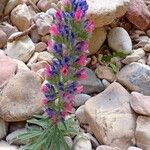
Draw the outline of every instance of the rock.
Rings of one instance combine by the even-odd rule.
[[[51,8],[51,3],[57,3],[59,1],[57,0],[49,0],[51,1],[47,0],[39,0],[39,2],[37,4],[38,8],[45,12],[49,9]]]
[[[150,127],[150,117],[143,116],[139,116],[137,120],[137,124],[135,134],[136,141],[136,145],[140,148],[142,148],[144,150],[149,150],[150,148],[150,133],[149,135]]]
[[[15,59],[17,59],[22,61],[26,63],[30,58],[34,52],[35,48],[34,44],[30,38],[28,37],[30,36],[23,36],[23,37],[16,41],[10,42],[7,43],[7,45],[6,54],[11,57]],[[17,34],[16,32],[15,34],[11,35],[11,37]]]
[[[4,15],[9,15],[10,12],[19,4],[20,4],[21,0],[9,0],[6,6],[4,11]]]
[[[41,37],[38,33],[38,29],[37,28],[33,29],[30,33],[30,36],[32,40],[34,43],[38,43],[40,41]]]
[[[75,113],[76,117],[80,123],[81,124],[86,124],[87,123],[85,113],[84,114],[85,105],[80,106],[78,109],[77,109]]]
[[[5,32],[3,32],[0,28],[0,48],[2,48],[6,45],[7,41],[7,36]]]
[[[39,61],[41,62],[33,63],[31,66],[31,70],[33,70],[35,72],[39,71],[39,70],[44,68],[49,65],[46,61]]]
[[[143,49],[145,49],[143,50],[150,53],[150,44],[146,44]]]
[[[111,82],[113,82],[115,79],[115,75],[113,71],[110,67],[104,66],[99,65],[95,71],[97,76],[99,77],[97,78],[104,79],[105,79]]]
[[[105,144],[113,147],[117,147],[121,149],[121,150],[125,150],[130,146],[132,145],[132,138],[134,137],[135,123],[136,117],[132,110],[131,109],[129,103],[131,96],[127,91],[126,89],[122,87],[119,83],[114,82],[103,92],[93,97],[86,102],[85,107],[85,111],[86,119],[90,126],[92,131],[98,140],[101,144]],[[126,124],[126,126],[123,125]],[[124,128],[121,127],[124,126]]]
[[[150,38],[150,29],[146,31],[147,34]]]
[[[145,95],[150,95],[150,68],[149,66],[134,62],[134,63],[129,64],[122,68],[120,72],[119,72],[117,76],[118,82],[125,86],[130,90],[132,91],[136,91],[141,93]]]
[[[30,71],[30,70],[25,63],[19,60],[15,59],[14,60],[18,65],[16,73],[23,71]]]
[[[104,78],[102,81],[102,85],[103,84],[105,89],[111,84],[106,80]]]
[[[126,150],[143,150],[140,148],[131,146],[132,147],[130,147]]]
[[[36,44],[35,47],[35,51],[37,52],[41,52],[47,49],[47,44],[43,42],[40,42]]]
[[[143,49],[141,48],[140,48],[136,50],[133,50],[133,53],[127,56],[126,57],[123,61],[122,59],[122,63],[127,64],[131,64],[129,63],[135,62],[139,60],[145,56],[145,53]]]
[[[0,55],[0,88],[6,84],[9,80],[11,78],[15,75],[17,68],[17,63],[12,59],[7,56],[3,55]]]
[[[108,43],[109,47],[118,52],[122,52],[126,54],[128,54],[132,52],[132,43],[131,39],[129,35],[125,29],[121,27],[116,27],[111,30],[110,31],[108,35]]]
[[[130,101],[131,106],[134,111],[139,114],[143,115],[150,116],[150,108],[149,110],[150,106],[150,96],[144,96],[144,95],[137,92],[132,92],[132,99]]]
[[[104,89],[102,82],[97,78],[94,72],[90,69],[86,67],[85,68],[87,75],[87,79],[85,80],[79,81],[79,84],[83,85],[84,89],[83,93],[90,94],[90,93],[99,92],[103,91]]]
[[[30,141],[29,140],[25,141],[21,140],[17,139],[19,140],[12,141],[19,135],[22,134],[27,133],[27,129],[23,128],[24,129],[18,129],[15,131],[7,135],[6,140],[9,144],[10,143],[17,145],[24,145],[29,143]]]
[[[128,10],[126,16],[131,23],[132,23],[137,27],[142,30],[145,30],[147,27],[148,29],[148,27],[150,23],[150,13],[146,5],[145,4],[144,0],[131,0],[131,2]]]
[[[21,4],[14,8],[11,13],[11,17],[10,17],[13,24],[13,25],[17,26],[18,29],[22,31],[23,31],[29,28],[31,24],[31,20],[33,16],[30,11],[27,5],[25,4]]]
[[[13,145],[9,145],[8,143],[4,141],[0,141],[0,149],[3,150],[19,150],[19,148],[17,148],[17,147]]]
[[[8,129],[8,125],[5,121],[0,118],[0,140],[6,136]]]
[[[52,16],[47,14],[47,13],[42,12],[37,14],[36,14],[34,18],[34,20],[38,30],[38,34],[42,36],[46,36],[44,35],[49,34],[50,31],[49,30],[51,24],[53,20],[53,17]]]
[[[149,65],[150,67],[150,53],[148,56],[147,65]]]
[[[0,12],[0,18],[3,14],[3,12],[6,5],[8,1],[9,0],[1,0],[0,5],[0,9],[1,7]]]
[[[32,64],[36,63],[38,61],[37,57],[38,58],[39,53],[37,52],[35,52],[30,59],[27,64],[28,67],[31,68]]]
[[[42,52],[40,52],[37,57],[37,60],[40,61],[45,61],[51,64],[54,57],[53,55],[46,51]]]
[[[105,145],[100,145],[99,148],[98,146],[96,150],[121,150],[121,149],[114,147],[116,148]]]
[[[74,143],[73,150],[92,150],[92,146],[90,141],[87,137],[82,135],[79,135],[75,138]]]
[[[87,2],[89,6],[88,12],[87,14],[89,18],[89,19],[93,20],[96,27],[104,27],[102,26],[107,25],[113,22],[114,20],[115,19],[122,16],[126,13],[130,0],[114,0],[112,1],[108,0],[102,1],[104,0],[87,0]]]
[[[66,142],[70,148],[71,149],[73,145],[73,141],[72,140],[69,136],[65,136],[64,138]],[[63,150],[65,150],[64,148]]]
[[[0,96],[0,114],[3,119],[8,122],[23,121],[28,119],[34,115],[35,114],[40,112],[42,107],[42,102],[41,100],[43,95],[42,94],[40,91],[41,85],[41,81],[38,80],[40,80],[36,73],[29,71],[25,71],[23,72],[18,72],[9,82],[4,88],[2,91],[2,93]]]
[[[105,28],[104,27],[102,28],[97,28],[93,31],[92,36],[89,42],[89,55],[95,54],[101,47],[102,46],[106,39],[107,33]]]
[[[6,22],[3,22],[3,24],[0,24],[0,29],[4,31],[2,32],[5,32],[7,36],[8,39],[13,33],[14,33],[18,31],[16,27],[13,26]]]
[[[90,98],[91,98],[91,96],[86,94],[77,94],[75,97],[73,104],[74,107],[78,107],[85,104],[86,101]]]

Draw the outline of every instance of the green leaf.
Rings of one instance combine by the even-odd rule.
[[[111,67],[114,73],[117,73],[118,71],[118,69],[116,65],[114,64],[110,64],[109,66]]]
[[[117,52],[116,50],[113,54],[113,57],[118,57],[123,58],[127,56],[128,55],[122,52]]]
[[[102,61],[106,62],[110,62],[113,57],[111,54],[107,54],[109,55],[105,55],[102,57]]]

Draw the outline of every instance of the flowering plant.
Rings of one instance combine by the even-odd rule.
[[[31,119],[33,120],[28,122],[39,126],[41,132],[38,132],[33,129],[29,128],[29,132],[21,136],[21,138],[26,139],[32,138],[32,143],[27,146],[30,150],[35,149],[33,150],[40,149],[49,150],[52,145],[57,146],[63,143],[65,145],[65,140],[63,139],[63,135],[75,133],[72,129],[70,131],[70,125],[68,128],[68,122],[65,118],[71,111],[73,102],[75,95],[81,93],[83,90],[83,86],[79,84],[78,80],[84,80],[87,76],[84,68],[87,62],[88,44],[88,40],[94,28],[93,23],[86,18],[86,14],[88,7],[86,0],[61,0],[62,4],[61,8],[57,8],[55,13],[53,16],[53,22],[50,26],[50,33],[51,37],[48,43],[48,51],[54,55],[54,58],[51,64],[45,68],[46,80],[41,89],[44,94],[44,98],[43,101],[46,114],[47,112],[47,117],[45,118]],[[50,141],[52,134],[56,134],[55,138]],[[61,126],[61,124],[65,125],[63,131]],[[52,149],[60,150],[56,147]],[[65,150],[69,148],[65,146]],[[56,138],[57,140],[53,140]],[[60,142],[57,144],[58,141]]]

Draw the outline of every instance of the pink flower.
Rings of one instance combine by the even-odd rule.
[[[69,93],[64,93],[63,96],[66,102],[68,102],[68,103],[73,101],[74,99],[74,95]]]
[[[45,85],[44,84],[41,88],[41,91],[44,93],[48,93],[49,92],[49,88]]]
[[[70,0],[63,0],[63,3],[66,5],[70,5],[71,4]]]
[[[67,76],[69,73],[69,71],[68,66],[63,66],[60,71],[63,76]]]
[[[83,86],[79,85],[76,87],[76,91],[78,95],[79,94],[82,93],[84,89]]]
[[[74,19],[76,20],[74,21],[80,22],[82,18],[83,14],[82,10],[78,9],[75,13]]]
[[[62,21],[62,12],[59,8],[56,12],[56,16],[55,14],[57,20],[60,22]]]
[[[51,67],[49,65],[45,67],[44,72],[46,76],[47,78],[48,76],[48,78],[52,76]]]
[[[78,76],[80,80],[84,80],[87,79],[87,75],[85,69],[83,69],[79,72],[79,76]]]
[[[47,105],[49,101],[47,101],[49,100],[45,98],[44,100],[43,98],[43,104],[46,105]]]
[[[52,51],[53,45],[53,44],[52,40],[49,40],[48,43],[48,48],[47,46],[48,51]]]
[[[86,66],[87,62],[87,57],[83,55],[81,56],[80,56],[77,62],[79,65],[83,67]]]
[[[86,27],[86,31],[91,33],[91,31],[92,33],[95,27],[93,22],[92,21],[88,21],[88,25]]]
[[[52,26],[51,24],[50,30],[50,34],[53,36],[58,36],[60,34],[58,29],[57,25],[53,24]]]

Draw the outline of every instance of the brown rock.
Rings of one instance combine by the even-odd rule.
[[[0,18],[2,16],[4,9],[8,1],[9,0],[1,0],[0,3]]]
[[[2,48],[6,45],[7,41],[7,37],[6,33],[4,33],[1,29],[0,32],[0,48]]]
[[[85,107],[85,112],[86,118],[91,128],[92,132],[93,132],[100,143],[114,147],[118,147],[122,150],[126,150],[128,147],[132,145],[132,139],[134,136],[135,123],[136,117],[132,110],[131,109],[129,103],[131,96],[125,88],[124,88],[119,84],[115,82],[114,82],[103,92],[94,97],[93,97],[86,102]]]
[[[40,42],[36,44],[35,47],[35,51],[37,52],[41,52],[47,49],[47,44],[43,42]]]
[[[40,112],[42,107],[42,94],[40,91],[41,85],[41,81],[40,83],[39,78],[36,73],[29,71],[26,71],[22,72],[18,72],[9,82],[4,88],[2,91],[2,93],[0,96],[0,115],[5,121],[10,122],[23,121],[28,119],[34,115],[35,114]]]
[[[139,29],[144,30],[147,28],[148,28],[148,27],[150,23],[150,13],[144,1],[145,0],[131,0],[131,2],[127,13],[126,16],[127,17],[129,21],[139,28]]]

